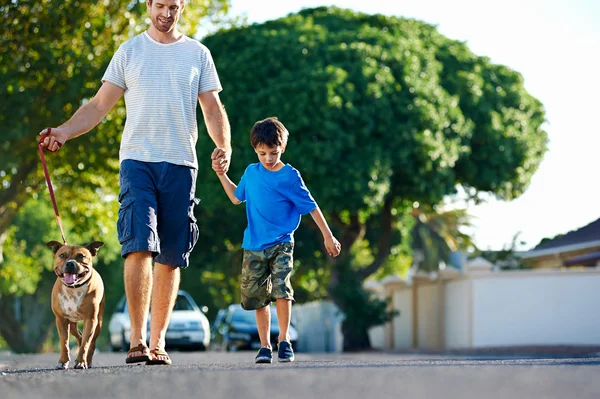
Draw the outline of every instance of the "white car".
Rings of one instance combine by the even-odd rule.
[[[210,345],[210,325],[208,320],[204,313],[208,309],[205,307],[201,310],[190,295],[185,291],[179,290],[170,321],[166,334],[166,344],[167,348],[172,348],[194,350],[205,350]],[[116,351],[120,350],[127,351],[129,348],[130,326],[130,320],[125,295],[119,302],[111,318],[108,326],[111,348]],[[148,339],[150,334],[149,330],[150,322],[148,317],[148,331],[147,335]]]

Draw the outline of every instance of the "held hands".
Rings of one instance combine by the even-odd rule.
[[[340,254],[341,250],[341,245],[337,239],[332,235],[333,236],[326,237],[324,242],[327,252],[330,256],[336,257]]]
[[[215,148],[211,156],[212,164],[212,168],[216,173],[216,174],[220,176],[226,174],[228,170],[230,165],[231,153],[224,150],[220,148]]]
[[[64,131],[59,128],[44,128],[39,134],[41,137],[39,144],[41,148],[50,152],[54,152],[58,151],[67,140],[67,137]]]

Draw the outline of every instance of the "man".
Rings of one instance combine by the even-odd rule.
[[[52,129],[42,143],[43,148],[55,152],[68,140],[88,132],[101,121],[124,93],[127,117],[120,148],[120,180],[118,233],[124,259],[124,282],[131,323],[130,347],[126,363],[172,364],[165,350],[165,335],[180,282],[180,268],[188,267],[188,259],[199,233],[193,215],[195,187],[198,163],[195,148],[197,140],[196,101],[200,103],[208,133],[220,151],[213,152],[213,162],[225,173],[229,167],[231,152],[229,122],[218,94],[221,85],[209,50],[197,41],[183,35],[177,29],[177,23],[185,7],[185,0],[146,0],[152,23],[148,30],[122,44],[114,55],[102,80],[103,84],[93,99],[83,106],[63,125]],[[150,347],[146,346],[146,325],[149,306],[151,311]],[[48,134],[47,128],[39,134]]]

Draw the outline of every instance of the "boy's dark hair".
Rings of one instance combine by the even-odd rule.
[[[278,146],[285,147],[287,143],[289,134],[284,125],[275,117],[270,117],[255,123],[250,134],[250,138],[252,147],[255,148],[260,145],[265,145],[268,147],[274,147]]]

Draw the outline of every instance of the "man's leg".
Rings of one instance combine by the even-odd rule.
[[[179,287],[180,281],[180,269],[159,263],[155,263],[153,277],[153,289],[151,303],[151,317],[150,350],[157,349],[164,350],[165,346],[165,337],[167,328],[169,323]],[[162,359],[160,356],[155,360],[168,360],[163,355]]]
[[[131,326],[130,341],[130,349],[141,344],[146,346],[146,335],[147,315],[150,302],[150,295],[152,288],[152,256],[151,252],[143,251],[129,253],[125,259],[124,270],[124,283],[127,300]],[[128,355],[132,357],[145,355],[140,352],[133,352]]]
[[[289,329],[291,316],[292,300],[290,299],[276,299],[276,307],[279,327],[279,331],[278,342],[285,341],[290,341]]]
[[[256,318],[258,331],[261,344],[261,347],[266,347],[271,348],[270,337],[270,323],[271,319],[270,314],[270,306],[266,306],[262,308],[256,309]]]

